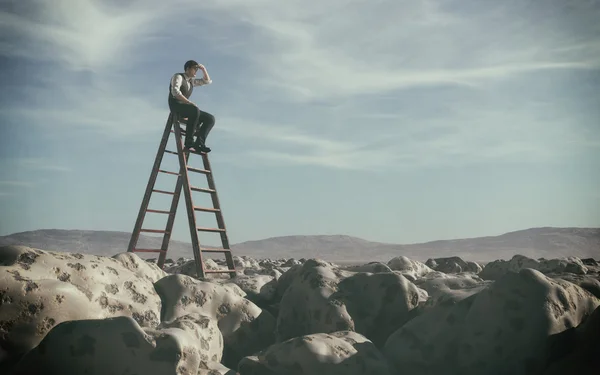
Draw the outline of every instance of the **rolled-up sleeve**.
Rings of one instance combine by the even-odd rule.
[[[202,78],[200,79],[195,79],[191,82],[193,82],[193,86],[198,86],[207,85],[212,83],[212,80],[207,80],[206,78]]]
[[[172,77],[171,82],[171,91],[172,95],[176,97],[182,94],[180,90],[180,89],[181,84],[182,86],[183,80],[181,76],[182,75],[176,74]]]

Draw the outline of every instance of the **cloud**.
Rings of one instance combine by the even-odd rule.
[[[29,188],[34,186],[34,184],[30,182],[22,181],[0,181],[0,186],[17,187]]]
[[[215,91],[221,93],[209,111],[218,116],[215,131],[232,140],[253,139],[249,146],[238,152],[257,161],[298,165],[317,165],[330,168],[361,169],[453,165],[494,160],[553,160],[576,149],[579,144],[594,147],[600,138],[593,131],[587,139],[576,119],[550,107],[555,118],[545,119],[531,102],[506,111],[494,85],[507,79],[552,70],[587,70],[599,68],[600,45],[594,16],[600,16],[598,8],[585,8],[585,2],[561,2],[552,0],[541,5],[529,2],[453,1],[382,1],[332,0],[322,4],[314,0],[291,0],[282,5],[274,0],[175,0],[167,4],[157,0],[121,2],[91,0],[46,2],[37,0],[30,2],[12,2],[12,11],[0,11],[0,32],[7,36],[0,43],[0,53],[57,64],[61,69],[47,71],[22,93],[41,105],[33,110],[29,104],[10,108],[10,114],[41,125],[93,130],[103,136],[133,141],[156,135],[166,119],[165,82],[169,77],[153,63],[178,60],[177,52],[210,52],[214,62],[224,62],[232,77],[215,77]],[[156,69],[156,75],[148,78],[133,69],[139,62]],[[28,166],[45,169],[65,170],[39,159]],[[436,97],[432,91],[421,92],[434,89],[453,90]],[[162,96],[151,91],[159,88],[159,81]],[[285,118],[280,125],[274,118]]]
[[[232,21],[251,25],[249,36],[244,36],[247,45],[237,50],[239,58],[253,61],[259,72],[255,83],[275,89],[273,96],[284,93],[300,101],[371,94],[422,86],[456,85],[470,87],[480,87],[487,82],[530,72],[554,69],[592,69],[599,67],[600,51],[597,41],[598,33],[589,14],[600,15],[599,9],[585,9],[585,2],[570,2],[569,13],[564,13],[562,2],[539,3],[539,8],[528,3],[467,2],[422,0],[418,1],[381,1],[377,2],[333,1],[320,5],[313,1],[288,1],[283,8],[275,1],[258,1],[216,0],[207,2],[206,8],[226,14]],[[530,20],[544,10],[544,19]],[[579,28],[564,25],[579,22]],[[590,17],[588,23],[582,22],[584,16]],[[570,48],[574,43],[579,44],[577,49]]]
[[[18,158],[16,159],[5,159],[6,163],[17,169],[22,168],[37,170],[49,171],[56,172],[70,172],[72,169],[69,167],[59,163],[55,163],[48,159],[42,158]]]

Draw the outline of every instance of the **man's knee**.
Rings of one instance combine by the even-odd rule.
[[[203,115],[204,117],[204,122],[214,124],[215,122],[215,117],[211,114],[206,112],[205,111]]]

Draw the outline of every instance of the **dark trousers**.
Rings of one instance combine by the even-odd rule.
[[[212,114],[203,111],[191,104],[181,103],[172,100],[169,104],[171,112],[176,113],[182,117],[187,117],[188,119],[186,125],[186,136],[185,143],[188,144],[192,142],[194,134],[198,137],[196,143],[200,144],[204,144],[208,135],[212,129],[215,123],[215,118]]]

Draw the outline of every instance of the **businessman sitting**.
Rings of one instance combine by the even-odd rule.
[[[184,65],[184,73],[177,73],[172,76],[170,84],[168,103],[172,113],[188,118],[186,126],[186,135],[184,143],[185,148],[193,152],[197,150],[205,152],[211,152],[210,148],[206,146],[206,138],[216,122],[213,115],[204,111],[200,110],[198,106],[189,100],[194,88],[212,83],[205,67],[193,60],[189,60]],[[203,74],[203,78],[195,78],[199,69]],[[192,140],[194,135],[196,135],[196,141]]]

